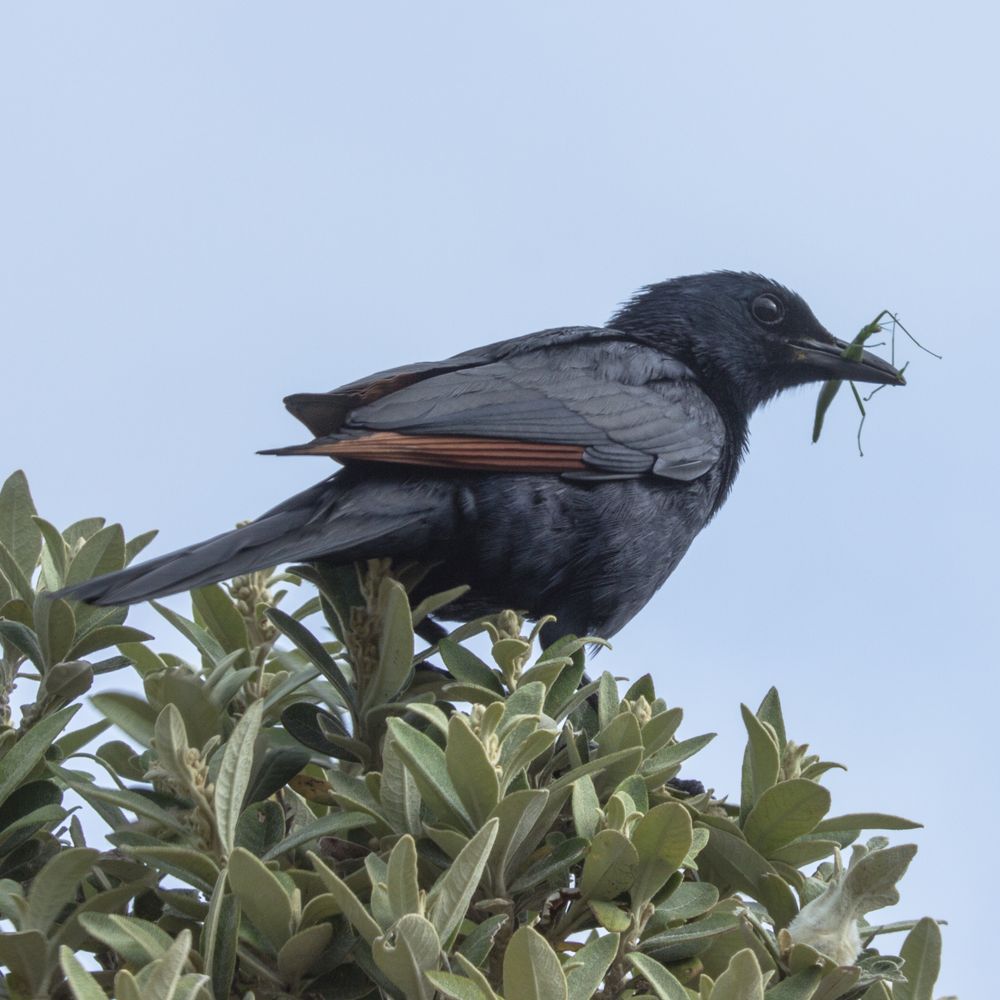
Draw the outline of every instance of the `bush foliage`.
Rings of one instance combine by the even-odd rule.
[[[153,536],[126,540],[122,528],[92,517],[61,531],[37,516],[23,473],[14,473],[0,491],[0,963],[4,996],[172,1000],[246,997],[574,1000],[648,997],[709,1000],[931,1000],[941,940],[934,920],[878,926],[864,915],[897,901],[896,884],[916,850],[862,832],[912,829],[911,821],[878,813],[833,816],[821,776],[832,767],[789,738],[776,691],[768,691],[756,712],[742,708],[747,740],[738,802],[677,778],[712,735],[680,735],[684,713],[656,694],[649,674],[624,688],[609,672],[590,682],[584,672],[589,637],[569,638],[536,652],[536,635],[512,612],[465,624],[429,647],[413,630],[454,592],[410,606],[419,566],[295,567],[287,573],[259,573],[192,592],[190,617],[154,605],[193,656],[153,651],[151,636],[126,625],[126,610],[94,608],[48,597],[59,587],[125,566]],[[97,675],[118,673],[122,688],[88,695],[101,720],[78,728],[73,722]],[[907,931],[899,956],[878,953],[872,943],[893,931]],[[489,654],[483,659],[464,643],[485,632]],[[16,686],[24,708],[15,722],[9,699]]]

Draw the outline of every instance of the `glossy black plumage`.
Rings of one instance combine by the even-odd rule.
[[[642,291],[604,327],[572,327],[546,331],[468,351],[446,361],[395,368],[326,393],[290,396],[285,404],[317,437],[277,453],[333,455],[347,467],[240,529],[69,590],[68,595],[99,604],[133,603],[283,562],[327,559],[338,562],[386,556],[434,564],[421,589],[428,592],[469,583],[470,592],[442,614],[461,617],[513,607],[560,619],[548,636],[566,632],[612,635],[639,611],[665,580],[730,491],[745,447],[752,410],[786,387],[833,377],[901,384],[899,372],[870,354],[851,362],[799,297],[761,276],[723,272],[661,282]]]

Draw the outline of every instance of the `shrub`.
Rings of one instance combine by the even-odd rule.
[[[678,777],[712,734],[679,737],[684,713],[657,695],[648,674],[624,688],[609,672],[590,682],[584,672],[589,637],[567,637],[538,653],[537,634],[511,612],[465,624],[429,646],[413,630],[456,595],[450,591],[412,606],[408,594],[421,575],[417,566],[295,567],[284,573],[258,573],[192,592],[190,618],[153,604],[195,658],[152,650],[150,636],[126,625],[126,610],[75,605],[46,596],[63,585],[125,566],[153,536],[126,541],[122,527],[87,518],[62,531],[37,517],[23,473],[14,473],[0,491],[0,913],[6,921],[0,940],[5,996],[176,1000],[238,997],[375,998],[633,998],[767,1000],[931,1000],[941,938],[934,920],[878,926],[864,916],[899,899],[895,887],[917,849],[861,832],[913,828],[911,821],[879,813],[830,816],[830,795],[819,780],[833,766],[788,737],[777,692],[768,691],[756,712],[741,707],[748,736],[738,803]],[[96,676],[128,676],[122,691],[102,690],[89,698],[103,719],[77,729],[71,725]],[[908,931],[898,958],[872,947],[888,931]],[[15,685],[36,685],[15,726],[9,700]],[[88,845],[75,796],[108,842]],[[480,632],[489,641],[485,660],[464,643]],[[317,594],[293,600],[308,580]]]

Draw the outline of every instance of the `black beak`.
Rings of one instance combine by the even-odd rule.
[[[795,360],[808,365],[817,371],[819,377],[828,380],[845,380],[894,385],[905,385],[905,379],[900,371],[881,358],[863,349],[835,338],[828,342],[805,338],[794,343]]]

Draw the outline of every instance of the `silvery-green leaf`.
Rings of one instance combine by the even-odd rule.
[[[296,829],[284,839],[266,851],[262,856],[263,860],[271,860],[297,848],[304,846],[321,837],[327,836],[365,827],[372,821],[368,814],[358,811],[348,811],[344,812],[332,812]]]
[[[496,994],[491,990],[489,994],[485,992],[469,978],[452,973],[441,971],[430,971],[425,973],[426,977],[441,994],[449,1000],[496,1000]]]
[[[80,705],[70,705],[40,720],[19,738],[3,757],[0,772],[0,803],[5,802],[31,772],[79,709]]]
[[[595,789],[593,781],[589,775],[584,775],[573,783],[572,798],[572,812],[575,828],[578,835],[589,840],[596,834],[601,818],[600,802]]]
[[[904,830],[921,828],[922,824],[904,818],[882,813],[859,813],[827,818],[819,822],[812,833],[819,834],[828,831],[865,830]]]
[[[390,908],[394,919],[409,913],[421,913],[420,890],[418,881],[417,854],[414,839],[406,834],[395,845],[389,856],[386,881]]]
[[[750,811],[763,793],[777,782],[780,770],[780,752],[777,739],[772,730],[750,711],[746,705],[741,705],[741,711],[748,738],[743,761],[740,812],[741,820],[745,820]]]
[[[37,513],[24,472],[19,469],[9,476],[0,488],[0,541],[7,548],[24,577],[30,578],[37,562],[42,546],[42,534],[34,520]]]
[[[191,944],[191,931],[185,928],[177,936],[164,956],[142,969],[135,979],[145,1000],[174,1000],[183,969],[187,962]]]
[[[665,930],[669,924],[687,921],[700,916],[713,908],[719,899],[719,890],[709,882],[686,882],[682,881],[670,895],[657,906],[653,915],[646,924],[645,933],[649,935]]]
[[[228,853],[233,850],[236,829],[253,766],[253,747],[260,729],[262,714],[262,704],[258,701],[251,704],[235,727],[227,742],[215,783],[213,806],[216,818],[219,839],[224,851]]]
[[[504,739],[501,754],[501,762],[503,770],[503,789],[507,788],[512,780],[552,746],[558,737],[558,732],[548,729],[535,729],[516,745],[512,752],[506,752],[513,739],[509,736]]]
[[[497,772],[487,755],[485,748],[462,715],[455,713],[449,721],[448,738],[445,756],[448,773],[462,802],[476,826],[482,824],[496,805],[500,794]]]
[[[681,960],[699,954],[711,946],[714,940],[720,936],[728,933],[738,926],[738,919],[732,913],[714,913],[695,921],[658,933],[642,940],[642,950],[661,962],[668,963]]]
[[[894,983],[892,993],[894,1000],[932,1000],[933,989],[940,970],[941,952],[941,934],[937,923],[929,918],[923,918],[905,938],[901,951],[901,956],[904,960],[903,971],[907,981]]]
[[[458,949],[458,953],[464,957],[475,966],[482,966],[492,949],[494,940],[499,931],[511,919],[505,914],[494,914],[481,922],[465,935]]]
[[[130,846],[125,848],[128,854],[148,864],[155,869],[170,874],[195,887],[210,891],[218,876],[219,870],[209,854],[186,847],[162,846],[157,843],[144,846]]]
[[[387,819],[394,830],[418,836],[422,833],[422,825],[420,817],[420,795],[412,775],[397,751],[394,738],[388,733],[383,744],[383,764],[379,798]]]
[[[96,979],[89,973],[76,957],[72,950],[65,946],[61,946],[59,950],[60,966],[73,994],[74,1000],[107,1000],[107,995]]]
[[[693,834],[690,813],[679,803],[663,803],[654,807],[639,820],[632,831],[631,840],[638,857],[638,865],[630,892],[633,908],[637,909],[656,895],[672,873],[682,864],[691,846]]]
[[[322,861],[315,853],[309,851],[309,858],[328,891],[334,896],[344,916],[369,945],[382,934],[381,928],[351,889],[330,869]]]
[[[400,919],[386,934],[377,936],[372,943],[372,956],[378,968],[397,986],[401,989],[407,1000],[433,1000],[435,989],[424,974],[438,968],[440,962],[441,942],[433,924],[424,917],[414,914],[408,914]]]
[[[140,967],[163,956],[173,943],[173,938],[156,925],[141,918],[116,914],[84,913],[79,916],[80,923],[86,932],[118,953],[129,964]]]
[[[202,926],[200,948],[203,958],[205,971],[209,974],[215,996],[229,995],[235,973],[237,954],[237,942],[240,918],[240,909],[238,897],[231,893],[227,893],[227,873],[221,871],[211,894],[208,911]]]
[[[683,719],[683,710],[679,708],[674,708],[653,716],[642,728],[642,741],[646,755],[651,755],[666,745],[672,739]]]
[[[67,585],[78,584],[104,574],[122,569],[125,564],[125,544],[124,533],[121,525],[113,524],[102,528],[90,537],[71,559],[66,576]]]
[[[240,815],[234,836],[234,846],[241,846],[262,859],[269,854],[270,850],[281,840],[286,828],[286,818],[283,806],[273,799],[253,801]]]
[[[798,837],[812,832],[829,809],[831,798],[828,790],[812,781],[800,778],[782,782],[767,789],[762,793],[751,810],[743,827],[744,834],[748,842],[764,855],[783,847]]]
[[[39,930],[23,930],[21,931],[0,933],[0,966],[4,966],[22,981],[28,989],[35,993],[39,992],[44,982],[46,974],[49,950],[46,938]]]
[[[458,681],[486,689],[498,695],[503,695],[504,690],[494,671],[489,666],[473,653],[448,637],[440,639],[439,652],[446,668]]]
[[[157,712],[146,700],[123,692],[99,692],[90,698],[91,703],[106,717],[131,737],[146,747],[151,745]]]
[[[449,948],[465,915],[472,897],[478,886],[498,832],[499,820],[491,819],[482,827],[457,856],[452,864],[435,884],[428,897],[428,914],[442,943]]]
[[[522,926],[513,935],[508,945],[503,961],[503,976],[504,996],[515,1000],[568,1000],[568,986],[558,956],[545,938],[531,927]]]
[[[652,988],[659,1000],[688,1000],[688,995],[682,984],[677,980],[671,972],[654,959],[647,955],[636,952],[627,956],[627,960]]]
[[[84,847],[66,848],[51,858],[33,879],[28,896],[28,910],[21,929],[48,932],[53,922],[67,904],[75,898],[78,885],[90,872],[99,854],[96,850]]]
[[[595,835],[584,863],[580,883],[581,898],[585,900],[592,899],[610,901],[631,887],[639,867],[639,855],[635,848],[625,836],[617,831],[605,829]]]
[[[581,837],[572,837],[562,841],[535,861],[517,877],[509,887],[509,892],[516,894],[538,885],[544,881],[555,879],[565,885],[567,870],[582,857],[588,846],[588,840]]]
[[[733,955],[726,970],[718,977],[712,990],[712,1000],[764,1000],[764,981],[758,961],[753,951],[747,947]]]
[[[242,848],[235,848],[230,855],[228,872],[229,884],[239,900],[243,912],[277,952],[291,935],[293,923],[293,909],[291,900],[285,886],[264,863]]]
[[[406,592],[400,583],[386,576],[381,582],[378,597],[379,608],[382,620],[378,644],[378,660],[375,672],[369,681],[364,693],[363,709],[367,710],[391,701],[399,691],[403,689],[412,673],[413,647],[413,637],[411,613]]]
[[[504,795],[491,815],[500,821],[489,869],[500,882],[505,882],[510,874],[514,857],[531,833],[537,821],[542,814],[550,798],[550,793],[544,789],[523,789]]]
[[[398,718],[390,718],[387,723],[397,751],[410,771],[424,801],[440,819],[460,829],[473,829],[473,824],[449,775],[444,752],[431,739]]]
[[[333,927],[328,923],[318,923],[291,936],[279,950],[276,963],[279,972],[289,986],[296,987],[303,976],[324,957],[324,953],[332,939]]]
[[[573,956],[574,967],[566,976],[568,1000],[591,1000],[597,991],[617,953],[620,938],[618,934],[611,933],[599,937],[589,942]]]
[[[196,623],[207,630],[217,641],[225,653],[233,653],[249,650],[249,641],[244,620],[232,599],[219,584],[213,584],[191,591],[192,607]]]

